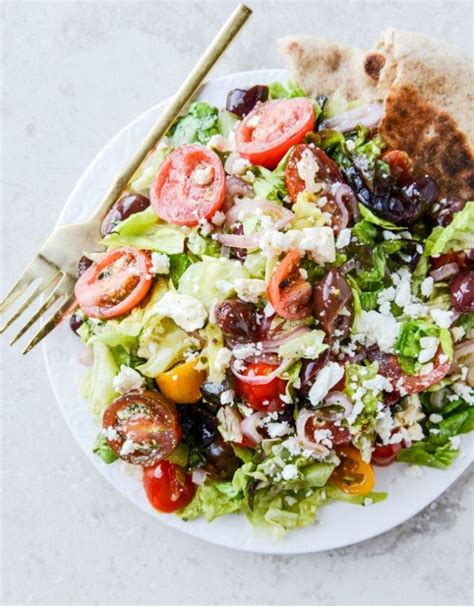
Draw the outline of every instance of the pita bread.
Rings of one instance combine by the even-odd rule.
[[[385,105],[384,116],[380,125],[380,132],[390,147],[407,151],[413,159],[416,172],[425,172],[437,180],[442,195],[458,195],[466,199],[474,199],[474,99],[473,90],[474,74],[470,61],[447,43],[417,32],[399,31],[390,28],[383,32],[374,50],[366,51],[322,39],[302,36],[291,36],[279,40],[279,51],[288,59],[293,78],[310,94],[340,95],[350,100],[383,101]]]

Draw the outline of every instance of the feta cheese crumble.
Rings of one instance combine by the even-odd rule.
[[[143,386],[144,382],[144,378],[137,371],[132,368],[125,365],[121,365],[119,373],[114,377],[113,382],[113,386],[114,390],[120,393],[125,393],[131,390],[135,389],[139,389]]]
[[[431,309],[430,314],[435,324],[441,328],[449,328],[453,321],[453,312],[439,309]]]
[[[344,368],[335,362],[329,362],[319,372],[316,379],[309,392],[309,398],[312,405],[315,406],[321,402],[326,396],[332,387],[338,383],[342,378],[344,374]]]
[[[151,256],[152,265],[151,270],[152,273],[157,275],[160,274],[169,274],[170,267],[170,263],[169,258],[166,254],[159,253],[154,251]]]
[[[207,311],[204,305],[197,299],[189,295],[183,295],[173,291],[168,291],[155,305],[153,309],[155,314],[164,317],[169,317],[180,327],[187,331],[193,331],[203,327],[207,318]]]
[[[266,294],[266,284],[264,280],[248,278],[239,278],[234,281],[235,290],[238,296],[242,301],[256,303]]]
[[[356,326],[358,341],[359,335],[363,335],[366,345],[378,345],[382,352],[391,353],[394,345],[399,333],[400,325],[394,317],[389,315],[384,315],[374,310],[368,311],[362,310]]]

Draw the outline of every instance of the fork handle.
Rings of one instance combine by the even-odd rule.
[[[101,222],[111,207],[126,188],[130,180],[140,166],[147,155],[167,132],[200,86],[211,69],[239,32],[252,13],[251,9],[240,3],[229,17],[199,60],[182,84],[163,113],[152,128],[144,141],[132,157],[128,164],[117,177],[96,210],[90,218],[88,224],[98,228]]]

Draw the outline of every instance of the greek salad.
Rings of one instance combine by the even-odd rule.
[[[368,507],[388,497],[377,490],[375,468],[403,462],[416,474],[422,465],[445,470],[460,453],[460,435],[474,428],[474,202],[440,195],[436,182],[427,174],[415,174],[407,152],[387,148],[378,131],[384,106],[321,96],[310,98],[296,85],[276,83],[229,91],[225,110],[195,101],[150,154],[103,221],[99,246],[80,258],[75,293],[78,305],[69,322],[87,348],[81,358],[88,368],[81,388],[99,425],[96,444],[90,446],[106,465],[121,459],[123,470],[141,481],[151,505],[160,512],[175,513],[184,520],[240,514],[279,537],[286,531],[314,523],[319,507],[338,500]]]

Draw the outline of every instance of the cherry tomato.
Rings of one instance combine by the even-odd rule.
[[[398,443],[396,444],[390,444],[384,445],[376,444],[373,449],[371,462],[377,466],[384,467],[389,465],[395,461],[398,453],[403,447],[402,443]]]
[[[87,316],[95,318],[108,319],[123,315],[139,304],[147,294],[152,284],[152,279],[150,274],[151,262],[148,253],[129,247],[124,247],[110,251],[99,261],[90,266],[79,278],[75,286],[75,296],[80,307]]]
[[[157,392],[144,390],[140,391],[134,390],[118,398],[107,407],[103,416],[102,425],[106,433],[106,440],[109,446],[123,459],[133,464],[150,465],[167,457],[174,451],[181,439],[181,428],[175,404]]]
[[[412,178],[412,161],[409,156],[405,151],[397,150],[393,150],[383,153],[382,160],[388,164],[390,168],[391,174],[399,184],[404,185],[409,183]]]
[[[176,225],[197,226],[200,220],[209,218],[222,206],[225,195],[225,173],[218,155],[199,144],[187,144],[179,147],[168,156],[158,170],[153,184],[151,188],[151,204],[157,215],[166,222]]]
[[[275,269],[271,278],[267,291],[268,297],[272,306],[278,315],[288,320],[297,320],[310,316],[312,312],[311,300],[312,292],[312,288],[310,284],[302,278],[299,272],[300,264],[300,253],[296,250],[291,250],[287,254]]]
[[[273,169],[293,145],[301,142],[305,135],[313,129],[314,123],[314,111],[310,99],[298,98],[274,100],[263,103],[255,107],[238,125],[235,138],[237,151],[242,156],[248,159],[251,163]]]
[[[337,165],[328,155],[319,148],[306,144],[300,144],[295,146],[289,157],[287,165],[285,169],[285,179],[288,192],[293,203],[297,202],[297,197],[299,193],[305,190],[305,182],[299,175],[298,166],[303,154],[306,150],[313,154],[318,169],[315,176],[317,182],[322,182],[329,185],[344,181]],[[334,202],[328,200],[327,209],[325,206],[322,210],[334,213],[338,212],[337,207]]]
[[[170,513],[182,509],[193,499],[196,489],[190,477],[182,468],[167,461],[162,461],[154,465],[144,469],[143,484],[148,500],[155,509],[163,513]]]
[[[286,405],[279,397],[285,394],[287,381],[276,377],[266,384],[253,384],[247,383],[237,378],[235,388],[236,394],[244,398],[245,402],[254,410],[271,412],[283,410]],[[246,376],[250,374],[257,376],[261,376],[266,375],[274,371],[277,366],[261,362],[257,363],[246,364],[246,369],[241,373]]]
[[[366,462],[362,461],[360,451],[352,445],[344,445],[337,448],[337,453],[341,461],[337,468],[336,467],[331,476],[331,480],[339,489],[348,494],[357,495],[364,495],[371,492],[375,483],[375,478],[372,466]]]

